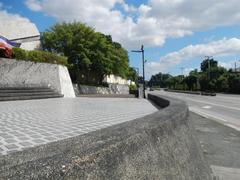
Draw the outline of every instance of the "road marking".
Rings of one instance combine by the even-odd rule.
[[[217,122],[222,121],[222,123],[220,122],[222,124],[229,127],[234,129],[238,131],[240,131],[240,127],[238,127],[232,124],[228,124],[230,123],[226,120],[218,116],[207,113],[197,110],[193,107],[192,108],[190,105],[189,110],[202,116],[206,118],[211,119],[217,121]]]
[[[236,129],[234,130],[240,131],[240,128],[234,125],[230,124],[224,124],[231,128]]]
[[[226,108],[234,110],[240,111],[240,108],[228,106],[223,105],[219,104],[217,104],[209,102],[198,100],[194,100],[189,97],[190,96],[184,95],[183,97],[183,94],[179,94],[178,96],[178,93],[175,93],[176,95],[174,97],[182,100],[187,99],[194,102],[198,102],[200,103],[212,105]],[[167,95],[170,97],[173,97],[169,95]],[[168,93],[164,94],[165,95]],[[174,93],[172,94],[174,95]]]
[[[193,107],[191,106],[189,106],[189,110],[198,114],[206,118],[211,118],[209,119],[215,118],[213,119],[219,120],[224,122],[228,122],[228,121],[218,116],[214,115],[204,112],[197,110]]]
[[[203,106],[202,108],[206,109],[210,109],[212,107],[210,106]]]
[[[191,101],[202,103],[212,105],[226,108],[234,110],[240,111],[240,108],[227,106],[213,103],[204,101],[189,99],[191,98],[184,97],[187,99]]]
[[[226,167],[211,165],[211,169],[213,170],[214,175],[218,177],[220,180],[224,179],[225,180],[238,180],[240,177],[240,169],[234,168]]]

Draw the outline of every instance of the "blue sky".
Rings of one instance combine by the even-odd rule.
[[[4,11],[10,14],[17,14],[27,19],[36,24],[40,32],[44,31],[56,22],[77,20],[85,23],[106,34],[111,34],[114,40],[120,42],[129,52],[130,62],[131,66],[141,68],[141,58],[140,54],[131,53],[130,50],[140,48],[141,44],[145,45],[146,58],[149,62],[146,64],[147,78],[158,72],[168,72],[175,75],[181,73],[180,67],[185,67],[185,73],[194,68],[199,68],[202,58],[207,55],[213,56],[220,61],[221,65],[230,68],[236,59],[240,59],[240,41],[239,37],[240,27],[240,7],[236,6],[237,0],[229,0],[228,5],[224,4],[225,0],[204,0],[200,1],[190,0],[174,0],[170,1],[166,0],[100,0],[53,0],[49,1],[45,0],[0,0],[1,6],[0,11]]]

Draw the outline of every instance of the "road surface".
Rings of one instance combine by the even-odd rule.
[[[188,104],[189,108],[189,110],[196,113],[208,118],[216,120],[221,123],[237,130],[240,131],[240,95],[231,95],[217,94],[217,96],[206,96],[187,94],[162,91],[154,91],[150,93],[154,93],[170,97],[177,98],[183,100]]]

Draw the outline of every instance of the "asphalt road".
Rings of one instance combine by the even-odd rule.
[[[196,113],[201,115],[207,118],[213,119],[225,125],[235,129],[236,130],[240,131],[240,95],[233,95],[217,94],[217,96],[206,96],[187,94],[162,91],[154,91],[150,93],[155,93],[170,97],[181,99],[187,103],[189,107],[189,110]]]

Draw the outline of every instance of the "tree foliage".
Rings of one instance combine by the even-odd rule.
[[[213,59],[207,58],[206,57],[201,64],[201,70],[199,73],[197,69],[196,69],[190,72],[188,76],[185,77],[180,75],[178,76],[172,76],[167,79],[162,80],[162,73],[157,74],[152,76],[150,80],[151,84],[157,84],[158,86],[161,84],[166,84],[168,88],[178,90],[189,90],[194,91],[199,90],[204,91],[227,92],[232,93],[236,93],[240,94],[240,72],[234,72],[232,69],[228,70],[220,66],[218,66],[218,62],[212,58]]]
[[[169,74],[165,74],[159,73],[157,74],[152,76],[151,79],[150,78],[148,85],[149,83],[149,86],[153,87],[157,87],[166,88],[168,83],[166,80],[170,78],[172,76]]]
[[[129,61],[127,52],[118,42],[113,42],[111,36],[107,36],[96,31],[92,28],[78,22],[72,23],[63,23],[57,24],[50,28],[50,29],[43,33],[42,39],[43,49],[51,52],[55,52],[59,54],[63,54],[64,56],[68,57],[68,62],[70,65],[69,69],[72,80],[76,82],[86,84],[90,83],[97,84],[101,84],[104,76],[112,74],[127,78],[129,70]]]

